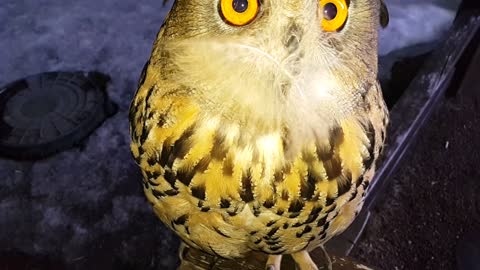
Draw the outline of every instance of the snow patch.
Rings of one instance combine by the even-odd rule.
[[[437,40],[448,30],[452,23],[455,16],[455,11],[440,7],[432,3],[417,3],[415,4],[393,3],[389,6],[387,2],[390,14],[390,21],[389,26],[385,29],[380,30],[379,39],[379,55],[385,55],[396,50],[419,44],[433,42]]]

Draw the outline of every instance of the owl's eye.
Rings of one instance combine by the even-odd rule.
[[[331,32],[337,31],[341,29],[347,20],[348,16],[348,6],[345,0],[320,0],[320,7],[319,11],[321,12],[322,22],[321,24],[324,31]]]
[[[255,19],[259,11],[259,7],[258,0],[220,0],[220,11],[222,16],[226,22],[232,25],[237,26],[243,26],[249,23]]]

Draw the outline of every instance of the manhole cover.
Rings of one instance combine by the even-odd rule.
[[[5,156],[18,159],[36,159],[45,157],[73,146],[78,143],[95,129],[108,117],[114,114],[117,109],[116,105],[109,100],[105,90],[106,85],[109,80],[109,76],[96,72],[49,72],[26,77],[0,88],[0,153]]]

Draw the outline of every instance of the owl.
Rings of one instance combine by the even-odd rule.
[[[149,60],[145,66],[129,113],[132,153],[143,174],[144,192],[158,218],[179,236],[185,245],[225,258],[243,257],[253,250],[268,254],[267,269],[279,270],[282,255],[290,253],[300,270],[318,269],[308,254],[312,249],[323,246],[327,241],[347,228],[361,208],[374,174],[377,160],[385,140],[388,114],[377,78],[377,38],[379,25],[387,23],[386,9],[380,0],[176,0],[158,34]]]

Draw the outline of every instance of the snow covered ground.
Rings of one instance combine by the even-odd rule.
[[[446,31],[451,24],[454,18],[455,14],[454,10],[458,4],[458,1],[451,1],[450,6],[440,5],[436,3],[442,1],[424,1],[412,0],[408,1],[402,0],[386,0],[390,14],[390,23],[387,28],[380,31],[379,50],[379,55],[385,55],[393,51],[418,44],[427,43],[434,41]]]
[[[90,136],[83,149],[76,148],[35,163],[21,163],[0,159],[0,250],[13,248],[32,253],[52,254],[67,261],[71,269],[85,269],[93,259],[108,270],[119,261],[143,269],[154,267],[171,268],[176,260],[175,250],[177,241],[153,215],[141,192],[140,175],[130,156],[129,149],[127,110],[136,89],[136,82],[144,63],[148,58],[155,36],[169,7],[162,7],[162,0],[79,0],[1,0],[0,7],[0,85],[27,75],[48,71],[63,70],[96,70],[110,75],[113,79],[108,89],[110,97],[120,106],[119,112],[103,124],[95,133]],[[396,50],[416,44],[435,41],[448,28],[454,16],[455,1],[387,0],[391,14],[390,28],[381,31],[380,42],[380,52],[384,55]]]

